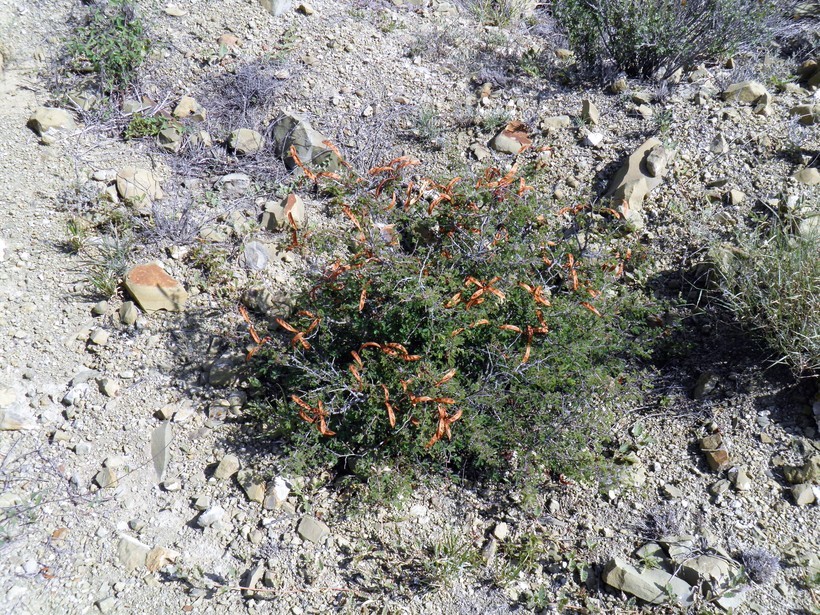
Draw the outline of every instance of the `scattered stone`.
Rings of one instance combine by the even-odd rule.
[[[266,204],[261,223],[263,228],[270,231],[276,231],[288,228],[294,228],[299,229],[304,228],[307,222],[307,217],[305,205],[302,199],[294,193],[290,193],[278,203],[274,203],[269,200]]]
[[[668,600],[668,592],[670,592],[675,601],[684,606],[690,606],[693,602],[693,588],[683,580],[659,569],[646,569],[640,572],[628,563],[616,557],[606,564],[603,575],[603,580],[609,585],[653,604],[662,604]]]
[[[161,488],[167,492],[175,492],[181,490],[182,486],[181,480],[175,477],[167,479],[161,483]]]
[[[148,554],[151,549],[149,546],[134,538],[125,534],[120,534],[120,539],[117,550],[118,561],[130,572],[145,565]]]
[[[669,156],[663,145],[659,145],[652,148],[646,156],[645,162],[649,175],[654,178],[662,177],[665,172],[667,164],[668,164]]]
[[[36,428],[36,421],[34,417],[26,407],[17,404],[13,405],[9,404],[6,408],[0,407],[0,431],[7,431],[28,430]]]
[[[622,77],[617,79],[610,84],[608,88],[611,94],[620,94],[627,91],[628,87],[627,80]]]
[[[301,519],[297,527],[297,532],[302,539],[314,543],[318,544],[328,535],[330,531],[327,525],[323,522],[309,515],[304,515]]]
[[[556,57],[560,60],[570,60],[575,56],[571,50],[564,48],[556,48],[555,53]]]
[[[724,558],[711,555],[700,555],[693,558],[684,560],[680,565],[680,574],[683,579],[692,585],[695,585],[702,581],[712,582],[715,587],[737,575],[739,569]]]
[[[228,479],[238,472],[241,466],[238,459],[235,455],[229,454],[222,458],[214,472],[214,477],[221,480]]]
[[[721,133],[714,138],[710,144],[709,149],[710,152],[717,155],[723,154],[729,152],[729,144],[726,139]]]
[[[152,431],[151,440],[151,453],[153,464],[158,481],[162,481],[164,477],[170,462],[170,447],[173,437],[173,429],[171,423],[166,420]]]
[[[107,311],[109,307],[108,301],[101,301],[97,303],[92,307],[92,314],[96,316],[100,316],[104,315]]]
[[[701,439],[700,444],[701,449],[704,453],[710,468],[714,471],[721,471],[727,468],[730,462],[728,452],[724,447],[722,438],[720,434],[716,433]]]
[[[258,153],[263,147],[265,140],[262,134],[253,130],[245,128],[241,128],[232,132],[229,137],[228,144],[229,148],[239,155],[250,155]]]
[[[629,225],[636,230],[643,227],[643,219],[641,214],[644,198],[662,183],[663,172],[660,176],[652,176],[646,164],[646,159],[656,147],[662,147],[661,141],[651,137],[639,147],[615,175],[605,196],[611,199],[624,215]],[[667,165],[674,153],[666,149]]]
[[[815,502],[816,498],[812,485],[808,484],[797,484],[792,487],[792,495],[795,501],[798,506],[807,506]]]
[[[722,93],[723,100],[736,100],[747,103],[755,103],[761,97],[768,94],[767,89],[760,83],[752,80],[732,84],[725,89]]]
[[[675,486],[667,483],[663,487],[664,494],[670,499],[681,499],[684,495],[682,490]]]
[[[129,326],[135,323],[139,314],[138,310],[134,302],[130,301],[124,301],[118,312],[121,323]]]
[[[820,184],[820,169],[813,167],[806,167],[793,176],[796,181],[811,186]]]
[[[600,147],[603,143],[604,139],[604,135],[601,133],[586,131],[583,140],[584,145],[591,147]]]
[[[175,563],[180,556],[179,552],[159,546],[156,546],[147,553],[145,564],[149,572],[153,573],[159,570],[166,565]]]
[[[291,9],[292,5],[291,0],[259,0],[261,6],[275,17],[279,17]]]
[[[509,535],[509,525],[503,522],[499,522],[495,527],[493,531],[493,536],[500,541],[504,541]]]
[[[238,473],[237,478],[238,482],[245,492],[249,501],[256,502],[262,504],[265,498],[265,482],[257,480],[252,471],[248,470],[243,470]]]
[[[160,310],[181,311],[189,295],[179,282],[170,276],[156,264],[150,263],[138,265],[129,270],[125,277],[124,285],[127,290],[145,312],[150,313]]]
[[[224,387],[233,385],[238,380],[241,370],[245,363],[245,355],[229,351],[224,354],[213,361],[209,367],[209,384],[214,387]]]
[[[248,269],[252,271],[263,271],[268,265],[270,258],[269,252],[265,244],[258,241],[250,241],[244,245],[241,259],[241,263]]]
[[[654,111],[650,106],[646,105],[638,105],[635,109],[635,114],[645,120],[650,120],[654,115]]]
[[[539,128],[543,131],[548,132],[570,127],[572,123],[569,115],[561,115],[559,116],[554,116],[545,118],[540,121]]]
[[[740,190],[734,189],[729,191],[728,196],[728,200],[731,205],[739,205],[746,200],[746,194]]]
[[[134,204],[140,210],[150,206],[151,201],[163,199],[164,194],[159,183],[151,171],[134,167],[124,167],[118,171],[116,178],[116,184],[118,195],[127,202]]]
[[[110,336],[109,332],[104,329],[100,328],[94,328],[90,333],[88,338],[88,342],[94,345],[101,346],[105,346],[107,343]]]
[[[160,131],[157,137],[157,143],[161,149],[173,153],[178,153],[182,145],[182,134],[179,128],[175,126],[168,126]]]
[[[120,386],[118,382],[111,378],[107,377],[104,377],[97,380],[97,382],[100,393],[108,397],[116,397],[120,390]]]
[[[532,141],[528,135],[529,129],[524,123],[518,121],[514,121],[509,123],[502,129],[489,141],[488,146],[492,149],[501,153],[517,155],[532,146]]]
[[[243,597],[251,597],[255,595],[254,589],[258,588],[261,581],[262,581],[265,571],[265,567],[262,565],[257,565],[246,572],[242,580],[242,586],[249,589],[243,590]]]
[[[692,391],[692,398],[695,400],[701,400],[710,394],[715,388],[719,382],[719,378],[716,374],[709,372],[704,372],[699,377]]]
[[[746,468],[741,466],[729,472],[729,478],[732,482],[738,491],[749,491],[752,487],[752,481],[747,472]]]
[[[281,508],[286,501],[290,493],[290,487],[283,477],[276,477],[271,485],[269,485],[263,503],[263,507],[267,510],[273,510]]]
[[[309,122],[295,114],[283,113],[274,120],[273,136],[275,154],[284,160],[287,168],[292,170],[297,166],[295,160],[291,155],[292,147],[302,163],[332,172],[337,171],[342,167],[342,161],[334,150],[327,145],[331,143],[326,136],[312,128]]]
[[[173,111],[173,115],[180,119],[189,118],[195,121],[200,122],[206,120],[206,111],[194,98],[187,96],[183,96]]]
[[[639,105],[650,105],[652,101],[653,97],[651,93],[645,92],[634,92],[631,96],[631,100],[634,104]]]
[[[204,511],[211,507],[211,497],[204,495],[197,498],[194,502],[193,506],[196,510],[200,511]]]
[[[95,483],[102,489],[110,488],[112,489],[118,487],[118,476],[113,468],[105,467],[96,474],[94,479]]]
[[[797,120],[800,124],[809,126],[820,123],[820,103],[812,105],[808,104],[799,105],[792,107],[789,111],[790,115],[797,118]]]
[[[729,490],[731,484],[729,480],[721,479],[712,484],[709,488],[709,491],[711,494],[716,496],[721,495]]]
[[[589,99],[584,99],[582,102],[582,106],[581,117],[583,121],[593,125],[598,125],[600,118],[600,113],[595,104]]]
[[[814,455],[806,460],[802,466],[788,466],[784,467],[784,474],[787,481],[792,484],[811,483],[816,483],[820,482],[820,455]]]
[[[197,520],[197,526],[204,528],[209,527],[218,522],[224,517],[225,511],[222,507],[215,505],[202,512]]]
[[[72,116],[68,111],[62,109],[49,107],[38,107],[30,117],[26,125],[42,138],[51,136],[54,133],[62,131],[68,131],[76,129],[76,125]]]
[[[486,543],[482,549],[482,557],[486,564],[488,565],[492,563],[496,555],[498,548],[498,541],[495,537],[491,536]]]
[[[315,10],[310,4],[302,3],[297,7],[297,11],[307,16],[315,14]]]
[[[113,612],[116,606],[117,602],[116,598],[112,596],[107,597],[96,601],[95,604],[99,610],[103,615],[106,615]]]

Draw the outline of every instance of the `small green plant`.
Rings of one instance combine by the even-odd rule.
[[[553,11],[559,26],[566,32],[570,45],[583,67],[605,79],[613,72],[622,71],[634,77],[648,77],[660,70],[664,78],[679,68],[715,59],[752,45],[761,45],[772,33],[772,17],[777,15],[777,3],[757,0],[598,0],[555,0]]]
[[[789,220],[777,218],[755,230],[737,235],[737,247],[713,246],[712,259],[720,274],[720,284],[725,304],[745,326],[758,333],[778,355],[777,361],[789,364],[797,375],[811,375],[820,371],[820,260],[820,234],[817,230],[816,218],[810,218],[799,223],[795,233]]]
[[[654,117],[656,126],[657,132],[662,138],[666,138],[670,134],[671,126],[674,116],[671,109],[662,109],[656,113]]]
[[[113,226],[109,235],[103,236],[90,253],[86,260],[87,278],[94,289],[102,296],[109,298],[115,295],[123,276],[128,268],[133,250],[135,245],[133,237],[129,234],[122,234]]]
[[[155,137],[168,126],[168,121],[160,115],[146,116],[140,113],[135,113],[131,118],[123,133],[123,137],[126,141],[148,137]]]
[[[81,252],[86,245],[88,238],[88,230],[90,225],[82,216],[72,215],[66,222],[66,231],[68,236],[66,242],[66,246],[69,251],[74,254]]]
[[[510,27],[517,24],[524,18],[535,4],[526,0],[470,0],[468,4],[468,9],[479,22],[485,25],[504,27]]]
[[[441,138],[442,130],[440,116],[439,112],[432,106],[425,105],[419,109],[415,119],[415,125],[414,132],[418,139],[426,143],[433,144],[438,144]]]
[[[480,127],[484,132],[494,133],[511,121],[512,116],[507,110],[494,110],[480,117]]]
[[[449,585],[459,574],[463,574],[467,570],[479,566],[481,561],[481,555],[471,542],[453,529],[445,529],[439,537],[433,541],[430,547],[430,559],[427,565],[431,570],[432,575],[444,586]]]
[[[94,6],[87,16],[84,23],[73,32],[66,44],[67,67],[77,74],[91,74],[102,92],[109,95],[122,92],[135,79],[137,70],[145,59],[150,48],[150,42],[142,20],[137,16],[135,6],[127,0],[107,0]]]

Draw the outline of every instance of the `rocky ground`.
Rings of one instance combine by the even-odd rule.
[[[616,435],[626,446],[621,480],[609,486],[556,482],[534,498],[433,477],[393,502],[354,502],[323,476],[284,476],[241,418],[246,403],[248,327],[235,306],[241,298],[259,319],[273,312],[312,259],[286,250],[288,211],[318,233],[339,233],[346,223],[305,192],[297,204],[279,203],[292,176],[281,160],[274,118],[287,109],[310,119],[360,172],[403,153],[417,156],[429,174],[510,165],[516,154],[539,169],[539,187],[559,208],[601,195],[611,185],[630,205],[621,211],[654,263],[645,283],[697,304],[690,276],[710,238],[727,236],[756,209],[790,210],[808,225],[818,210],[818,71],[791,80],[798,66],[774,57],[701,68],[663,85],[622,81],[607,89],[564,85],[561,41],[543,19],[503,28],[481,25],[468,4],[417,1],[284,4],[253,0],[199,1],[176,6],[137,1],[155,46],[134,91],[113,116],[55,99],[54,74],[80,2],[0,0],[0,607],[13,613],[328,612],[384,613],[629,612],[640,610],[818,613],[820,458],[817,383],[795,380],[785,369],[770,368],[759,348],[720,317],[692,310],[686,318],[692,352],[660,372],[649,404],[622,409]],[[144,210],[127,215],[157,222],[131,243],[76,221],[104,221],[115,215],[123,199],[145,193]],[[188,129],[126,142],[117,136],[134,107],[179,117]],[[131,270],[112,296],[102,301],[99,261],[120,254]],[[655,171],[627,158],[642,146],[656,155]]]

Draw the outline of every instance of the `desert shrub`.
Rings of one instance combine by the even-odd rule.
[[[737,247],[714,246],[712,250],[712,258],[720,273],[720,283],[725,303],[743,324],[761,336],[777,354],[778,361],[788,363],[797,374],[810,374],[820,372],[820,241],[820,234],[817,229],[816,218],[809,218],[798,225],[796,231],[792,233],[794,224],[780,219],[762,225],[756,230],[737,235]]]
[[[761,547],[754,547],[740,552],[740,558],[746,573],[751,580],[758,584],[767,584],[774,580],[780,568],[779,560],[776,556],[766,549]]]
[[[82,24],[74,30],[66,42],[65,55],[66,67],[72,72],[82,75],[90,75],[95,85],[102,93],[109,95],[122,92],[135,78],[137,70],[146,57],[150,48],[150,42],[143,21],[138,17],[134,4],[126,0],[108,0],[97,4],[90,9]]]
[[[323,466],[338,464],[365,476],[380,468],[448,467],[472,476],[546,476],[550,470],[576,476],[587,474],[596,466],[612,418],[606,407],[628,388],[624,370],[630,360],[645,357],[651,330],[643,325],[649,305],[641,293],[628,292],[621,280],[625,247],[618,254],[589,227],[581,235],[556,223],[556,206],[539,198],[512,170],[506,177],[493,168],[476,181],[454,179],[446,183],[399,181],[399,168],[408,162],[401,159],[376,171],[377,187],[351,196],[351,188],[337,188],[332,206],[341,209],[352,226],[352,237],[322,270],[312,274],[292,316],[280,320],[272,345],[259,349],[254,358],[259,399],[256,413],[270,434],[286,442],[295,463]],[[585,219],[582,206],[575,221]]]
[[[767,0],[577,0],[556,0],[553,6],[554,16],[566,33],[570,45],[583,67],[603,77],[607,77],[614,71],[625,71],[629,76],[646,77],[660,71],[664,78],[681,67],[690,66],[753,46],[759,46],[773,32],[772,21],[777,12],[776,4]]]

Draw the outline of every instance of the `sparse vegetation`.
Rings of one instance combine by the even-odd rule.
[[[583,68],[605,79],[621,70],[634,77],[647,77],[659,72],[661,77],[667,77],[680,68],[719,58],[753,46],[758,48],[775,33],[773,21],[780,15],[776,3],[756,0],[601,0],[594,2],[583,0],[557,0],[553,6],[554,15],[566,34],[570,44]]]
[[[112,226],[109,233],[104,235],[88,249],[85,265],[89,283],[103,297],[109,298],[115,295],[131,260],[134,247],[134,239],[130,233],[122,233]]]
[[[168,121],[160,115],[148,116],[136,112],[131,118],[123,133],[123,138],[126,140],[138,139],[148,137],[156,137],[164,129],[168,126]]]
[[[106,0],[91,7],[82,24],[74,30],[65,45],[66,68],[75,74],[90,76],[95,87],[105,95],[122,94],[135,79],[137,70],[146,58],[150,48],[150,41],[143,22],[138,16],[135,5],[127,0]]]

